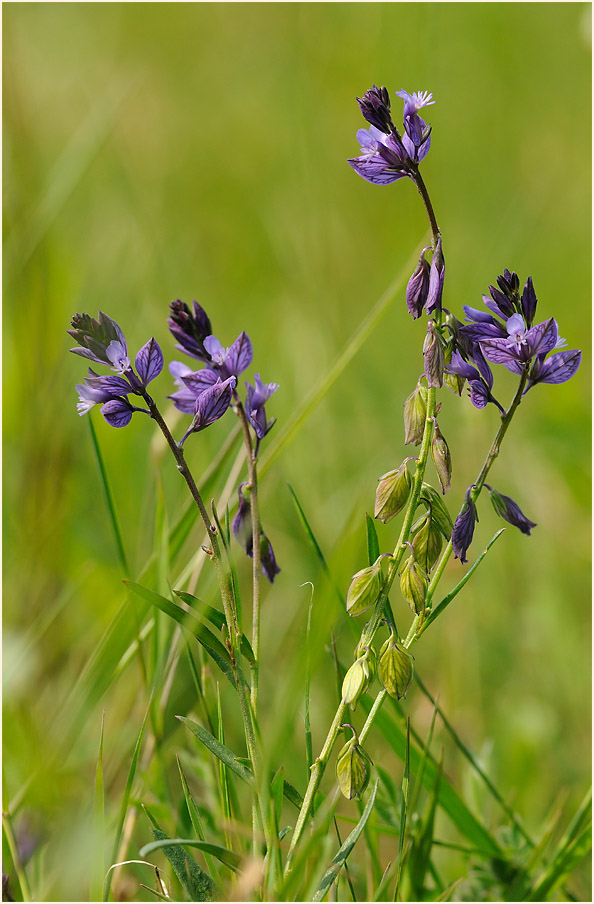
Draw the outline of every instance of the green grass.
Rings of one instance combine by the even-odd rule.
[[[407,316],[402,292],[427,228],[413,184],[370,187],[347,166],[362,122],[354,99],[372,84],[433,91],[433,146],[422,168],[443,233],[447,270],[445,304],[460,317],[506,266],[533,277],[542,317],[556,316],[570,347],[584,348],[584,363],[571,383],[531,390],[509,432],[491,480],[539,524],[530,538],[506,529],[470,582],[415,648],[415,669],[453,729],[536,845],[537,857],[438,715],[410,842],[422,853],[425,889],[448,888],[464,877],[454,897],[507,886],[534,900],[545,894],[591,900],[583,803],[590,776],[590,134],[590,7],[583,4],[40,4],[4,5],[4,812],[3,848],[13,894],[40,900],[85,900],[103,854],[133,860],[154,840],[144,804],[168,838],[216,844],[243,858],[250,848],[249,783],[238,781],[223,764],[225,799],[219,798],[219,767],[175,715],[187,717],[219,743],[219,705],[225,721],[224,748],[246,756],[234,691],[199,643],[175,624],[169,589],[187,591],[217,607],[216,581],[201,561],[202,534],[188,509],[183,484],[148,419],[116,431],[93,415],[93,438],[75,410],[74,384],[85,374],[65,332],[73,312],[105,310],[121,324],[134,351],[154,334],[169,361],[175,355],[165,322],[170,299],[200,300],[227,345],[245,327],[254,343],[256,372],[281,384],[269,407],[279,422],[262,446],[261,510],[283,572],[263,595],[259,720],[271,777],[278,771],[300,795],[306,789],[310,740],[316,757],[336,707],[337,662],[350,663],[354,639],[339,598],[368,557],[367,521],[378,477],[403,459],[402,406],[419,374],[422,327]],[[411,781],[420,765],[435,710],[415,685],[401,710],[384,707],[365,747],[395,788],[380,779],[375,806],[347,866],[359,898],[368,892],[365,844],[374,837],[388,896],[394,895],[406,721],[411,716]],[[444,391],[440,425],[453,455],[451,511],[457,510],[496,429],[498,417]],[[186,444],[189,463],[222,518],[243,473],[233,444],[211,468],[233,425],[226,418]],[[341,802],[336,813],[342,844],[331,831],[333,778],[329,769],[305,887],[313,894],[362,815],[354,803]],[[150,901],[148,867],[132,863],[112,873],[112,894]],[[521,869],[512,878],[483,856],[488,837]],[[501,524],[483,502],[475,543],[481,551]],[[286,792],[269,803],[281,832],[296,816]],[[251,571],[238,546],[231,548],[247,613]],[[182,894],[164,849],[150,853],[172,894]],[[189,857],[206,870],[213,851],[177,847],[179,870]],[[393,549],[398,527],[377,525],[380,549]],[[461,580],[459,562],[450,562],[443,582],[444,594]],[[158,596],[159,603],[122,585],[125,576]],[[166,375],[153,385],[164,410],[170,385]],[[96,458],[98,449],[111,492],[109,508]],[[17,850],[33,839],[34,853],[22,864]],[[404,858],[401,887],[415,887]],[[198,640],[219,632],[202,620]],[[343,870],[336,893],[351,898]],[[507,399],[514,390],[503,374],[498,380]],[[435,788],[443,745],[443,775]]]

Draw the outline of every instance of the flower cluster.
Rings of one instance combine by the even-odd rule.
[[[525,392],[537,383],[563,383],[574,375],[581,363],[581,350],[556,351],[548,357],[549,353],[566,345],[565,340],[560,338],[556,321],[552,318],[533,326],[537,303],[532,277],[528,277],[520,296],[518,275],[506,269],[497,279],[497,287],[489,286],[489,295],[483,295],[484,304],[490,313],[464,305],[467,324],[455,323],[455,350],[446,369],[448,373],[457,375],[468,381],[471,401],[479,409],[492,402],[502,411],[502,407],[492,394],[493,376],[489,363],[502,365],[516,375],[526,375]]]
[[[130,364],[125,336],[117,323],[100,311],[96,320],[86,313],[74,315],[71,324],[72,328],[68,332],[80,346],[70,351],[101,365],[110,366],[115,375],[100,375],[90,368],[84,382],[76,386],[79,396],[77,407],[80,416],[85,414],[96,404],[102,404],[101,413],[111,426],[122,427],[127,425],[136,411],[148,412],[131,404],[128,398],[130,394],[145,397],[147,385],[161,373],[163,366],[163,355],[157,342],[153,337],[140,349],[135,358],[136,373]]]
[[[403,119],[404,131],[402,138],[391,119],[389,94],[385,87],[378,89],[375,85],[361,98],[357,98],[363,116],[370,125],[369,129],[358,129],[357,136],[361,150],[360,156],[347,161],[358,174],[371,183],[382,185],[390,184],[406,176],[413,177],[418,163],[427,155],[431,143],[431,129],[418,114],[420,110],[434,103],[432,95],[426,92],[415,92],[411,95],[403,90],[395,93],[404,101]]]

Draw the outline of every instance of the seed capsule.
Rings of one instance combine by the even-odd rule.
[[[370,767],[374,763],[358,743],[357,735],[355,733],[353,738],[339,752],[336,765],[336,775],[341,792],[349,800],[360,795],[366,789],[370,776]]]
[[[393,632],[390,638],[384,643],[380,651],[378,666],[378,676],[381,683],[387,692],[398,700],[402,699],[406,694],[411,684],[413,673],[413,657],[398,642]]]
[[[413,536],[412,542],[414,557],[424,571],[429,574],[440,555],[443,543],[442,533],[432,522],[428,513],[422,521],[419,529]]]
[[[354,710],[359,699],[366,691],[373,680],[376,670],[376,658],[375,653],[372,648],[366,647],[351,666],[347,672],[343,681],[342,690],[342,703],[345,705],[350,705],[351,710]]]
[[[406,464],[411,458],[407,458],[398,469],[390,471],[380,477],[375,499],[374,518],[387,523],[401,511],[406,505],[410,492],[412,481]]]
[[[405,444],[411,444],[416,445],[420,444],[423,436],[427,409],[427,388],[423,385],[419,381],[414,391],[406,400],[404,404],[404,410]]]
[[[450,489],[451,470],[451,457],[448,445],[439,428],[436,421],[431,448],[431,452],[434,464],[439,480],[443,495]]]
[[[400,577],[400,587],[402,594],[405,598],[413,611],[417,614],[423,612],[428,583],[426,578],[420,567],[412,556],[407,561]]]
[[[379,597],[382,583],[381,566],[381,556],[373,565],[356,573],[353,577],[347,593],[346,608],[347,614],[354,617],[361,614],[373,606]]]

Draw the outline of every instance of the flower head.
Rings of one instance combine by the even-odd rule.
[[[199,432],[214,423],[223,416],[231,404],[232,396],[236,383],[236,378],[232,376],[223,382],[219,379],[197,396],[194,409],[194,417],[190,426],[179,443],[180,447],[191,433]]]
[[[204,341],[204,347],[209,357],[208,366],[217,372],[223,380],[231,376],[237,377],[251,364],[253,353],[251,342],[248,335],[243,331],[229,348],[225,348],[215,336],[211,335],[206,337]]]
[[[372,124],[368,130],[362,129],[358,130],[357,135],[361,150],[361,156],[347,160],[350,166],[362,177],[373,184],[383,185],[390,184],[410,174],[406,167],[407,155],[401,142],[393,133],[386,135]]]
[[[170,302],[170,316],[168,320],[169,330],[178,342],[177,348],[189,355],[209,363],[210,357],[204,347],[204,339],[212,333],[211,323],[204,309],[194,300],[193,305],[193,313],[185,303],[180,300]]]
[[[363,98],[357,98],[357,102],[364,117],[368,123],[383,132],[388,133],[392,130],[393,126],[390,114],[390,101],[389,94],[386,87],[378,88],[375,85],[364,94]]]
[[[67,331],[81,347],[72,349],[73,353],[83,356],[97,363],[114,366],[114,361],[120,361],[126,358],[127,354],[126,340],[118,324],[100,310],[97,321],[86,313],[80,314],[75,314],[71,323],[72,328]]]
[[[260,378],[260,374],[256,374],[254,380],[255,387],[246,382],[246,398],[245,409],[247,417],[255,432],[259,441],[270,431],[276,421],[275,417],[268,421],[265,409],[265,404],[268,400],[278,388],[278,384],[274,383],[264,384]]]

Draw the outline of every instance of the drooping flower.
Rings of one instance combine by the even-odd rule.
[[[425,258],[425,253],[430,249],[430,245],[422,251],[417,265],[407,284],[406,293],[406,301],[408,310],[414,320],[420,317],[424,306],[427,300],[430,280],[430,266],[428,262]]]
[[[442,306],[442,298],[445,275],[445,262],[442,250],[442,244],[441,237],[438,237],[435,249],[434,248],[430,270],[429,284],[425,306],[425,309],[429,315],[436,310],[440,311]]]
[[[249,557],[253,559],[253,534],[251,516],[251,505],[248,495],[243,491],[248,483],[242,482],[238,489],[238,510],[232,521],[232,530],[235,537]],[[262,566],[262,572],[272,584],[276,575],[280,572],[271,543],[261,528],[260,531],[260,554]]]
[[[500,493],[485,483],[485,486],[489,493],[491,501],[497,514],[509,523],[521,530],[525,535],[530,535],[531,530],[538,525],[525,516],[516,502],[510,497]]]
[[[264,384],[260,378],[260,374],[256,374],[254,378],[255,387],[246,382],[246,398],[245,409],[247,417],[255,432],[259,441],[270,431],[276,421],[275,417],[268,421],[265,409],[265,404],[268,400],[279,387],[277,383],[270,383]]]
[[[455,521],[451,537],[452,547],[456,558],[459,558],[462,564],[467,563],[466,553],[472,541],[475,525],[478,520],[476,506],[472,498],[471,492],[475,485],[471,485],[466,491],[465,498],[462,508]]]

